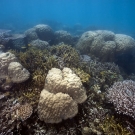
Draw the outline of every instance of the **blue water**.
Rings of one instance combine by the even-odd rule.
[[[74,25],[78,23],[82,25],[82,27],[91,27],[99,29],[106,29],[111,30],[117,33],[122,33],[127,34],[133,36],[135,36],[135,0],[0,0],[0,28],[14,29],[20,29],[24,30],[37,24],[42,23],[50,22],[50,25],[65,25],[69,27],[73,27]]]

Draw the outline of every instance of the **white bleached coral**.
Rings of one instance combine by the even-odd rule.
[[[77,113],[78,111],[78,107],[76,102],[67,94],[61,93],[62,92],[55,94],[51,93],[44,89],[43,89],[40,95],[40,98],[38,108],[38,112],[40,120],[42,120],[46,122],[47,123],[58,123],[62,121],[62,119],[66,119],[74,117]]]
[[[1,53],[0,56],[0,78],[6,78],[8,73],[8,67],[11,62],[17,61],[17,59],[14,54],[10,53],[11,52],[7,52],[5,53]]]
[[[80,53],[85,54],[91,54],[99,58],[101,60],[99,61],[108,62],[108,61],[113,62],[118,61],[118,56],[122,56],[126,55],[127,56],[129,55],[134,56],[135,45],[135,41],[132,37],[122,34],[116,34],[110,31],[104,30],[98,30],[94,31],[88,31],[84,33],[83,33],[76,46]],[[121,62],[125,62],[125,58],[121,59]]]
[[[65,68],[62,70],[56,68],[52,68],[49,72],[46,78],[44,90],[41,93],[38,106],[38,114],[40,119],[48,123],[58,123],[62,121],[62,119],[66,119],[74,117],[78,112],[78,108],[77,104],[79,103],[83,103],[87,98],[86,92],[84,87],[83,86],[79,77],[69,68]]]
[[[11,62],[8,67],[8,75],[13,83],[20,83],[25,81],[29,78],[30,74],[31,73],[27,72],[29,71],[24,68],[23,67],[19,62]]]
[[[86,97],[86,92],[79,77],[69,68],[64,68],[61,72],[61,70],[56,68],[52,68],[49,72],[46,78],[45,89],[46,89],[50,92],[55,94],[59,92],[65,93],[70,95],[73,99],[74,100],[78,103],[82,103],[86,100],[87,96]]]
[[[1,53],[0,56],[0,89],[5,90],[9,90],[13,85],[13,83],[20,83],[25,81],[29,78],[30,74],[25,68],[23,68],[21,64],[17,62],[17,59],[14,54],[10,53],[11,52],[7,52],[5,53]]]

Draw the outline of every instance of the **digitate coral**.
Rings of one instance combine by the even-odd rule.
[[[126,80],[122,82],[115,82],[112,87],[108,89],[108,92],[107,97],[108,101],[113,103],[116,111],[119,113],[123,113],[124,114],[132,117],[135,118],[135,82],[131,80]]]
[[[78,75],[81,80],[82,83],[89,83],[91,75],[90,77],[90,75],[79,68],[73,68],[72,70],[74,71],[76,75]]]
[[[37,87],[44,86],[45,79],[46,75],[44,70],[40,69],[38,69],[36,70],[35,71],[32,75],[32,78],[34,85],[39,86]]]
[[[52,54],[57,56],[63,58],[63,61],[66,67],[71,67],[69,68],[74,67],[78,67],[80,61],[80,57],[78,52],[76,51],[78,50],[76,50],[72,47],[68,45],[62,44],[60,45],[52,46],[50,49],[50,50]]]
[[[18,59],[23,66],[27,69],[28,69],[31,74],[37,70],[41,69],[45,71],[47,71],[52,68],[52,67],[56,65],[55,59],[50,53],[47,49],[45,49],[41,50],[34,47],[30,47],[26,52],[22,52],[12,51],[11,49],[11,52],[15,54],[18,58]]]

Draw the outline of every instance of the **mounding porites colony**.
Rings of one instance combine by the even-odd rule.
[[[61,70],[57,68],[52,68],[47,75],[45,83],[45,86],[40,95],[40,97],[38,107],[38,113],[40,120],[41,120],[47,123],[58,123],[62,121],[63,120],[74,117],[78,112],[78,103],[83,103],[87,98],[86,92],[79,77],[69,68],[65,68],[62,70]]]

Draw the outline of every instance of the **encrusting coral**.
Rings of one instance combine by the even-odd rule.
[[[50,49],[51,53],[54,54],[59,57],[63,58],[63,59],[65,66],[66,67],[70,67],[68,68],[74,67],[78,67],[78,66],[80,59],[79,53],[76,51],[78,50],[76,50],[72,47],[68,45],[62,44],[60,45],[52,46]]]

